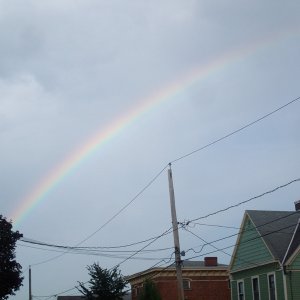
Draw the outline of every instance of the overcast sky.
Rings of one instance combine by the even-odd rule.
[[[195,150],[237,129],[300,96],[299,80],[300,76],[300,1],[211,1],[193,0],[133,1],[72,0],[30,1],[0,0],[0,195],[1,213],[9,219],[28,196],[50,172],[88,142],[89,138],[99,133],[161,91],[167,92],[159,102],[139,115],[89,155],[42,198],[15,226],[26,238],[52,244],[71,246],[77,245],[97,230],[134,198],[169,162]],[[260,122],[212,146],[172,164],[178,221],[182,222],[197,218],[260,194],[299,177],[300,162],[299,158],[300,138],[299,130],[300,100],[292,104]],[[32,291],[34,296],[54,295],[73,287],[80,281],[88,281],[86,266],[96,262],[105,268],[111,268],[120,263],[122,274],[128,275],[145,269],[165,259],[160,265],[171,263],[173,239],[170,234],[153,242],[144,250],[170,249],[154,252],[144,252],[122,263],[131,253],[104,253],[119,256],[114,258],[101,256],[69,253],[54,259],[60,250],[19,242],[17,248],[17,259],[22,265],[25,277],[24,285],[13,299],[19,300],[28,298],[28,266],[32,264]],[[171,226],[167,172],[166,168],[145,191],[114,219],[80,246],[119,246],[136,242],[160,235]],[[198,222],[213,225],[239,227],[245,209],[280,210],[294,210],[294,201],[300,199],[300,183],[294,183],[286,188]],[[181,249],[186,251],[185,260],[197,255],[200,261],[205,254],[218,256],[220,263],[229,263],[232,248],[226,250],[229,256],[222,252],[210,253],[216,249],[208,245],[201,250],[202,240],[211,241],[236,233],[237,229],[214,227],[192,223],[188,230],[180,229]],[[236,237],[214,244],[219,248],[234,245]],[[148,244],[144,243],[118,250],[137,250]],[[76,294],[76,290],[71,290],[68,294]],[[169,92],[175,86],[176,93]]]

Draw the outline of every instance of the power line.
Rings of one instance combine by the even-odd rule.
[[[165,232],[158,236],[154,239],[150,241],[147,245],[144,246],[128,257],[123,260],[119,263],[110,269],[111,270],[115,268],[117,268],[122,264],[131,259],[136,255],[142,251],[147,247],[149,246],[157,240],[162,237],[170,233],[170,230],[172,230],[172,227],[171,227],[165,231]],[[72,290],[76,289],[80,286],[76,286],[74,287],[59,293],[49,296],[50,297],[45,300],[52,298],[51,297],[63,294]],[[86,282],[82,284],[85,284],[89,282],[89,281]],[[163,258],[161,261],[164,260]]]
[[[200,251],[196,251],[192,248],[188,250],[192,250],[196,253],[201,253],[201,252],[206,245],[209,245],[215,249],[216,249],[216,251],[220,252],[230,257],[232,256],[232,255],[223,250],[219,248],[214,245],[213,246],[213,242],[208,242],[198,235],[191,231],[186,228],[183,229],[185,230],[197,238],[206,243],[204,245],[203,244]],[[259,264],[252,262],[239,258],[240,261],[256,266],[259,266]]]
[[[45,242],[39,241],[32,239],[24,237],[19,240],[27,243],[30,243],[39,245],[53,247],[69,249],[112,249],[127,248],[136,245],[140,244],[153,240],[157,238],[157,236],[155,236],[150,238],[136,242],[129,243],[129,244],[113,246],[90,246],[82,247],[70,246],[53,244]]]
[[[188,250],[192,250],[196,253],[200,253],[206,245],[211,245],[211,244],[225,240],[239,235],[245,232],[251,231],[254,229],[244,229],[246,230],[241,230],[240,232],[235,234],[229,235],[225,237],[220,238],[205,244],[201,245],[201,249],[200,251],[196,251],[192,248],[187,250],[186,252],[190,251]],[[298,213],[300,218],[300,214],[299,211],[295,211],[288,214],[286,215],[272,220],[255,227],[255,229],[257,229],[281,220],[289,217]],[[260,236],[264,236],[273,233],[277,231],[271,231],[263,235]],[[283,229],[279,229],[280,232],[283,233],[282,230]],[[288,228],[292,227],[290,226],[286,227]],[[224,248],[222,249],[218,249],[220,250],[224,250]],[[231,248],[232,246],[228,247]],[[294,226],[293,224],[292,226]]]
[[[216,252],[221,251],[232,248],[233,247],[238,246],[242,244],[250,242],[254,240],[259,239],[262,237],[267,236],[271,234],[277,233],[281,231],[282,230],[287,229],[293,227],[294,227],[299,223],[296,223],[291,225],[272,231],[271,231],[262,235],[258,235],[258,236],[242,242],[243,243],[236,243],[232,245],[221,248],[220,249],[209,252],[199,255],[191,257],[188,259],[184,259],[187,260],[191,260],[195,258],[202,257],[206,255],[208,255]]]
[[[216,227],[222,228],[233,229],[239,230],[240,229],[239,227],[229,226],[224,225],[212,224],[201,223],[193,222],[193,225],[195,226],[191,226],[191,224],[189,224],[190,227],[195,227],[196,225],[201,226]]]
[[[169,163],[174,163],[178,161],[188,157],[217,143],[243,130],[255,124],[272,115],[286,107],[299,100],[300,96],[294,99],[272,111],[253,121],[231,132],[224,136],[213,141],[178,158]],[[82,244],[93,236],[101,230],[119,215],[129,206],[152,185],[155,180],[159,177],[168,166],[167,164],[137,193],[126,205],[125,205],[116,213],[96,230],[85,238],[75,245],[75,247]],[[42,264],[52,261],[68,253],[68,250],[66,252],[54,257],[50,259],[45,260],[35,264],[32,264],[32,266],[36,266]]]
[[[298,97],[294,99],[285,104],[255,120],[221,137],[201,147],[194,150],[175,159],[170,162],[170,163],[174,163],[186,158],[213,145],[226,139],[238,133],[255,124],[263,120],[279,111],[292,104],[299,100],[300,100],[300,97]]]
[[[121,259],[127,258],[127,256],[123,255],[127,253],[119,254],[110,254],[99,252],[69,252],[69,254],[76,255],[99,256],[97,257],[99,257],[111,258],[116,259],[114,258]],[[54,252],[62,253],[65,251],[60,250],[48,249],[37,247],[25,245],[20,244],[19,246],[29,248],[35,249],[43,251]],[[130,259],[135,260],[145,260],[143,261],[152,260],[156,260],[158,259],[165,260],[169,258],[146,257],[142,256],[136,256],[138,257],[133,257]],[[145,254],[144,250],[142,253]],[[146,249],[146,253],[148,253],[147,251]]]
[[[185,261],[200,257],[220,251],[225,251],[223,250],[229,249],[237,245],[238,244],[233,245],[221,248],[217,248],[218,250],[213,251],[203,254],[192,257],[188,259],[182,260]],[[284,216],[279,218],[275,218],[275,219],[255,227],[258,228],[267,225],[280,220],[288,217],[295,214],[300,213],[296,211]],[[230,235],[205,244],[202,247],[201,252],[205,245],[210,245],[216,242],[224,240],[242,233],[247,231],[250,229],[242,231],[241,231],[237,234]],[[290,228],[291,227],[296,225],[294,224],[289,226],[288,226],[265,234],[258,237],[253,238],[244,242],[248,242],[267,235],[278,232],[284,229]],[[77,288],[76,286],[74,287],[59,293],[49,296],[46,300],[68,292],[73,290]],[[114,267],[114,268],[117,267],[126,261],[134,256],[136,254],[133,254]],[[167,230],[162,234],[163,235],[157,237],[157,239],[169,233],[171,229],[171,228]],[[143,250],[149,245],[153,243],[155,241],[151,241],[148,245],[145,246],[136,253],[143,251],[141,250]],[[172,266],[175,263],[172,263],[162,270],[160,272]],[[160,263],[162,261],[160,261],[147,270],[149,270]],[[191,248],[187,252],[190,250],[196,251]],[[183,227],[182,223],[181,225],[181,229]],[[84,283],[85,285],[88,281]],[[171,256],[170,260],[173,257]],[[157,274],[153,275],[156,276]]]
[[[111,222],[119,215],[138,198],[152,185],[163,172],[168,166],[167,164],[166,166],[157,173],[140,191],[125,205],[116,213],[103,224],[95,231],[91,234],[89,235],[74,246],[75,247],[76,247],[82,244],[93,236],[101,230],[107,225]],[[31,266],[35,266],[47,263],[59,258],[68,253],[68,250],[56,256],[46,260],[37,263],[31,264]]]
[[[184,159],[221,141],[249,127],[259,122],[275,113],[300,99],[299,97],[263,116],[228,134],[218,139],[213,141],[210,143],[184,155],[170,162],[174,163],[180,160]],[[151,186],[154,181],[158,178],[167,167],[167,165],[151,180],[150,180],[148,184],[138,193],[124,206],[106,222],[102,225],[99,228],[76,245],[75,247],[80,245],[89,239],[97,233],[113,220],[120,214],[144,192],[147,188]],[[237,204],[199,218],[190,221],[185,224],[186,225],[191,222],[193,222],[224,211],[255,199],[267,194],[275,191],[297,181],[300,181],[300,177],[284,185],[255,197],[249,199],[241,202]],[[41,262],[36,264],[32,264],[33,266],[43,264],[51,261],[60,257],[69,252],[67,251],[59,255],[50,259]],[[123,263],[144,249],[149,245],[156,241],[158,239],[153,239],[149,244],[145,246],[134,254],[127,258],[119,264]]]
[[[300,182],[300,178],[297,178],[292,180],[287,183],[283,184],[272,189],[256,196],[250,198],[235,204],[231,205],[227,207],[214,212],[208,214],[204,216],[193,219],[188,221],[184,223],[182,223],[183,226],[188,225],[193,222],[197,221],[201,219],[204,219],[209,217],[220,213],[236,207],[262,197],[268,194],[270,194],[278,190],[286,187],[296,182]]]

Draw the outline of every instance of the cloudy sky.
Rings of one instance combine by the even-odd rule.
[[[167,164],[236,130],[300,96],[299,80],[300,76],[300,1],[237,1],[165,0],[161,1],[93,0],[0,1],[0,194],[1,214],[10,219],[27,240],[65,246],[100,247],[122,246],[158,236],[171,227],[168,189]],[[296,101],[283,109],[254,125],[212,146],[172,163],[178,221],[183,223],[253,197],[300,177],[299,138],[300,101]],[[18,241],[17,258],[24,270],[24,285],[13,299],[19,300],[28,298],[28,266],[32,265],[32,292],[35,297],[55,295],[72,288],[80,281],[88,281],[86,266],[96,262],[108,269],[119,264],[123,274],[128,275],[150,267],[155,264],[166,265],[173,259],[172,236],[168,234],[154,241],[123,248],[107,248],[124,252],[104,252],[104,248],[60,255],[61,249]],[[232,247],[226,254],[215,249],[234,245],[236,237],[201,248],[204,240],[209,242],[236,233],[237,229],[206,225],[239,227],[245,209],[294,210],[294,200],[300,199],[300,184],[294,183],[283,189],[222,213],[201,220],[180,231],[181,249],[186,251],[185,260],[196,256],[199,261],[206,255],[218,256],[220,262],[229,264]],[[136,251],[144,247],[143,251],[127,260]],[[76,290],[70,290],[67,295],[77,294]]]

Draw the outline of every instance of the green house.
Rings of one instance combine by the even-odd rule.
[[[292,211],[267,211],[249,210],[245,212],[229,268],[231,287],[231,300],[300,300],[300,227],[299,222],[300,214],[300,210]]]

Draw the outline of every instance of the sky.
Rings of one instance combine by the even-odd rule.
[[[160,236],[171,227],[171,218],[167,170],[169,161],[172,165],[178,223],[184,223],[246,200],[299,178],[300,118],[300,101],[296,101],[257,123],[202,150],[195,151],[269,113],[299,97],[300,60],[300,1],[242,1],[172,0],[155,1],[49,0],[0,1],[0,213],[13,222],[14,230],[19,230],[27,241],[36,241],[53,245],[91,247],[119,247],[61,253],[62,248],[47,247],[22,241],[17,242],[16,256],[23,269],[23,287],[10,299],[19,300],[28,298],[28,269],[31,264],[33,299],[55,299],[57,295],[89,279],[86,267],[96,262],[108,270],[118,265],[123,275],[130,275],[155,265],[165,266],[173,261],[173,239],[171,233],[150,241],[127,247],[120,247]],[[236,236],[202,248],[202,244],[237,233],[245,210],[294,210],[294,201],[300,200],[300,183],[295,182],[279,190],[215,215],[198,220],[179,230],[181,250],[186,252],[184,259],[202,260],[206,256],[217,256],[220,263],[229,264]],[[62,295],[77,295],[74,289]],[[215,250],[227,247],[225,252]],[[129,252],[103,252],[124,250]]]

